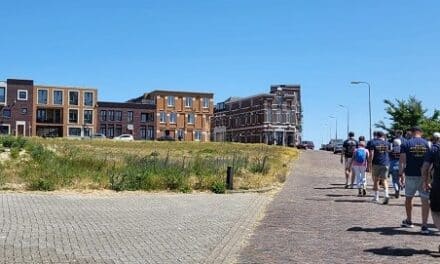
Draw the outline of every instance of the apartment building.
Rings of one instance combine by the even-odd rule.
[[[97,89],[90,88],[57,86],[39,85],[34,85],[33,94],[33,121],[34,125],[32,131],[33,135],[45,137],[80,137],[89,136],[97,131]]]
[[[109,138],[113,138],[122,134],[132,134],[135,140],[154,140],[155,136],[155,105],[150,103],[130,103],[108,102],[100,102],[98,104],[98,112],[99,116],[98,125],[98,132]]]
[[[214,107],[213,102],[213,93],[207,93],[174,91],[156,90],[134,99],[129,100],[129,102],[136,103],[150,103],[155,105],[155,118],[154,122],[155,132],[154,138],[159,140],[164,139],[173,139],[183,141],[198,141],[205,142],[210,140],[210,120],[213,114]]]
[[[224,141],[248,143],[258,143],[273,144],[287,146],[293,146],[301,140],[301,127],[302,117],[301,108],[300,85],[272,85],[268,94],[260,94],[244,98],[232,97],[225,101],[217,104],[214,112],[214,116],[211,123],[212,137],[212,141]]]
[[[33,80],[27,80],[7,79],[6,81],[0,82],[0,134],[9,134],[19,136],[32,136],[32,105],[33,95],[32,91],[33,87]]]

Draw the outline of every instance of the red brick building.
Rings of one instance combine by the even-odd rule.
[[[98,132],[109,138],[113,138],[122,134],[132,134],[135,140],[151,140],[155,139],[155,105],[150,103],[128,103],[106,102],[98,102]]]
[[[238,98],[232,97],[225,101],[217,104],[214,112],[214,116],[211,123],[212,141],[224,141],[248,143],[260,143],[273,144],[287,146],[295,146],[301,139],[301,123],[302,119],[300,89],[300,85],[273,85],[270,89],[270,93],[256,95],[244,98]]]
[[[33,80],[25,80],[7,79],[7,82],[0,82],[0,134],[9,134],[19,136],[32,136],[33,94]]]

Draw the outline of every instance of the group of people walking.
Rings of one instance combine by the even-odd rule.
[[[440,229],[440,133],[435,133],[430,140],[423,138],[423,130],[419,127],[414,127],[403,137],[402,131],[395,131],[393,138],[389,141],[381,130],[374,133],[374,138],[367,142],[362,135],[357,141],[353,132],[348,133],[348,139],[344,141],[341,157],[341,163],[345,162],[345,188],[358,188],[358,196],[366,196],[367,190],[367,181],[366,172],[371,172],[373,183],[373,202],[380,203],[380,197],[379,190],[382,185],[384,193],[382,204],[388,204],[390,197],[387,178],[391,176],[393,193],[395,198],[399,198],[404,190],[406,215],[401,224],[402,227],[410,228],[414,227],[412,220],[413,199],[417,193],[420,197],[422,204],[422,219],[421,234],[430,234],[427,224],[430,208],[432,213],[432,217],[435,225]]]

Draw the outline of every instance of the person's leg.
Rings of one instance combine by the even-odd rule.
[[[373,186],[374,196],[373,201],[377,202],[379,198],[379,177],[378,177],[380,174],[377,166],[373,166],[372,170],[373,182]]]
[[[406,176],[405,179],[405,197],[406,195],[405,202],[406,218],[407,219],[402,222],[402,226],[408,227],[412,227],[412,210],[413,208],[412,201],[417,191],[418,185],[418,181],[420,177],[416,177]]]
[[[406,197],[405,202],[406,215],[407,217],[406,219],[410,222],[412,222],[412,201],[413,197]]]
[[[427,226],[427,225],[429,214],[430,209],[429,204],[429,200],[426,198],[421,198],[422,204],[422,226]]]
[[[431,213],[434,225],[438,228],[436,229],[440,229],[440,212],[431,211]]]
[[[345,178],[346,182],[345,180],[346,189],[347,188],[349,184],[350,168],[349,163],[347,158],[344,158],[345,166],[344,165],[345,169],[344,167]]]

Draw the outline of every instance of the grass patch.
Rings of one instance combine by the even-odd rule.
[[[48,191],[61,188],[80,189],[90,188],[95,189],[111,189],[116,191],[133,190],[144,190],[148,191],[163,190],[187,193],[193,190],[210,190],[217,193],[223,193],[226,188],[225,181],[227,167],[231,166],[234,170],[234,187],[238,189],[248,189],[265,187],[285,180],[289,165],[298,155],[296,149],[257,144],[180,142],[117,142],[109,140],[99,141],[81,140],[1,137],[2,146],[10,149],[9,159],[4,161],[1,168],[0,182],[11,183],[25,183],[28,189]]]

